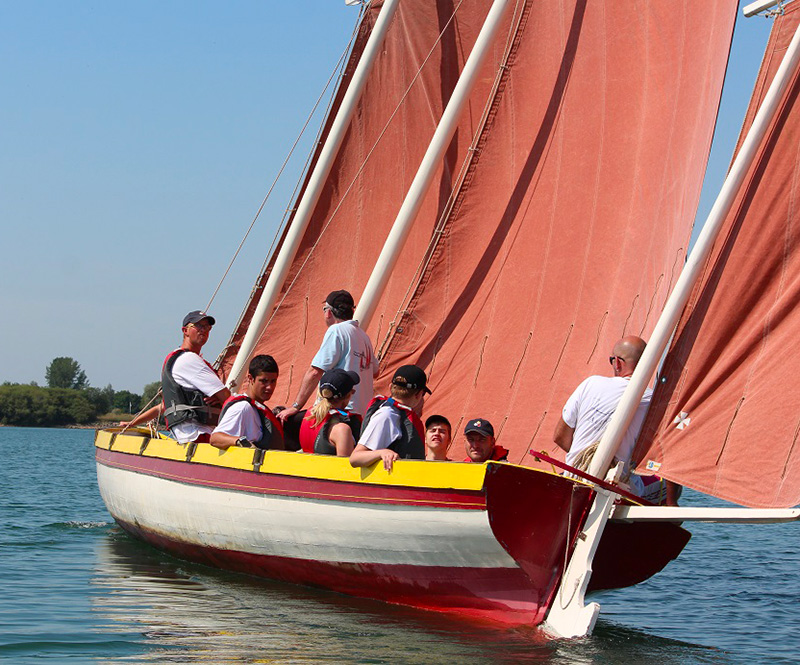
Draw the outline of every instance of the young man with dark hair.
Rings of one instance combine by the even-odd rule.
[[[223,450],[236,445],[247,447],[253,446],[263,449],[283,449],[283,431],[280,423],[266,404],[273,394],[278,378],[278,367],[276,362],[270,355],[258,355],[251,359],[248,370],[248,380],[244,393],[231,396],[224,403],[219,423],[211,435],[209,443]]]
[[[433,461],[452,461],[446,456],[452,439],[452,430],[450,422],[445,416],[438,415],[433,415],[426,419],[425,424],[425,432],[426,460]]]

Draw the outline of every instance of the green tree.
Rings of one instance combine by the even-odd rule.
[[[141,396],[125,390],[115,392],[113,403],[114,408],[126,413],[136,413],[140,408]]]
[[[159,381],[158,381],[144,385],[143,394],[142,393],[140,408],[141,408],[149,404],[152,406],[151,402],[161,388],[161,382]]]
[[[60,426],[74,424],[85,424],[93,421],[96,417],[97,413],[87,397],[85,392],[67,389],[53,389],[22,385],[2,385],[0,389],[0,423],[7,425],[36,426]]]
[[[79,363],[70,357],[56,357],[46,369],[45,376],[48,387],[53,388],[61,388],[81,390],[88,386],[88,381],[85,373],[80,367]]]
[[[113,404],[114,392],[110,385],[103,389],[92,387],[85,388],[82,392],[86,398],[93,406],[96,412],[100,414],[106,413],[110,411]]]

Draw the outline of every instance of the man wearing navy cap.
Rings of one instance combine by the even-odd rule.
[[[181,347],[170,353],[165,360],[162,370],[162,389],[164,416],[174,438],[180,443],[197,442],[208,442],[218,413],[212,413],[212,407],[219,407],[231,395],[214,370],[201,355],[202,348],[208,340],[215,319],[203,311],[195,310],[185,316],[182,323],[183,342]]]
[[[468,462],[482,463],[488,461],[507,461],[508,450],[496,444],[494,430],[492,424],[486,419],[479,418],[468,421],[464,431],[465,437],[465,450],[468,457],[463,461]]]
[[[188,313],[182,320],[183,344],[167,356],[162,367],[162,402],[139,414],[133,420],[120,422],[125,429],[156,419],[163,414],[173,437],[180,443],[209,442],[218,409],[212,415],[212,407],[220,407],[230,394],[214,370],[201,356],[201,349],[208,340],[211,329],[215,323],[215,319],[203,311],[195,310]]]
[[[323,373],[336,368],[355,372],[359,375],[360,381],[349,403],[349,410],[362,418],[373,396],[373,379],[378,370],[378,362],[374,355],[373,346],[368,336],[353,318],[355,307],[352,295],[347,290],[338,290],[329,293],[323,304],[323,314],[327,328],[322,344],[305,374],[294,402],[289,408],[283,410],[278,416],[283,422],[298,412],[315,392]]]

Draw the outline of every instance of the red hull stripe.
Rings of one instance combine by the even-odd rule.
[[[444,612],[505,623],[535,625],[543,620],[544,610],[538,602],[539,594],[523,571],[518,568],[446,568],[434,566],[422,566],[327,562],[258,555],[244,552],[211,548],[177,541],[118,520],[121,527],[136,537],[176,556],[219,568],[331,590],[345,594],[429,610]]]
[[[189,484],[247,492],[334,501],[381,504],[405,505],[485,510],[485,499],[483,491],[424,488],[367,484],[260,473],[194,463],[147,457],[99,449],[95,450],[97,462],[108,466]]]

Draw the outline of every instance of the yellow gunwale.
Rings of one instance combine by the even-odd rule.
[[[387,472],[379,462],[368,468],[352,468],[346,458],[284,451],[266,451],[257,472],[283,476],[390,486],[403,486],[433,489],[482,490],[487,464],[469,464],[407,460],[396,462],[391,473]],[[224,468],[254,472],[255,450],[235,447],[224,450],[203,443],[197,444],[190,462]],[[131,429],[122,434],[120,429],[96,430],[95,446],[100,449],[136,455],[140,455],[143,439],[150,437],[150,432],[143,429]],[[141,456],[176,461],[186,461],[187,446],[159,433],[158,438],[151,438]],[[559,475],[547,470],[530,469],[548,475]]]

